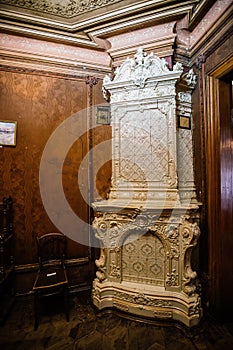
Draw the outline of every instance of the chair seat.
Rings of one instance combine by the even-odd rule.
[[[48,288],[56,287],[64,285],[68,285],[68,282],[67,273],[65,268],[51,266],[38,271],[33,288],[34,292],[36,290],[40,290]]]

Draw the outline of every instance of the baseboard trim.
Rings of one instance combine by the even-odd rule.
[[[18,273],[23,273],[37,271],[39,267],[39,264],[37,263],[31,263],[33,264],[15,265],[14,268],[15,272]],[[65,261],[67,267],[74,266],[78,266],[82,265],[87,264],[90,262],[90,258],[89,257],[85,257],[83,258],[71,259],[67,259],[66,262]]]

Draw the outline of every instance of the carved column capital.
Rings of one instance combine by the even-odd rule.
[[[92,87],[97,84],[99,79],[93,76],[87,76],[86,79],[86,84],[90,86],[91,87]]]
[[[195,64],[198,69],[201,70],[202,64],[206,62],[206,55],[203,53],[199,55],[196,60]]]

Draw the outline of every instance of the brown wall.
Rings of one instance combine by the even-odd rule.
[[[41,199],[39,183],[39,169],[42,153],[49,138],[55,129],[65,120],[75,113],[86,109],[91,104],[102,103],[101,82],[92,87],[86,83],[86,77],[71,77],[25,71],[18,72],[10,69],[0,71],[0,100],[1,110],[0,119],[17,121],[17,147],[1,147],[0,152],[0,196],[12,196],[14,204],[14,216],[15,238],[14,257],[16,268],[16,288],[18,293],[30,291],[36,267],[37,257],[36,236],[45,232],[58,231],[46,213]],[[87,132],[73,144],[66,156],[62,172],[62,182],[67,201],[75,213],[85,221],[89,221],[89,205],[83,200],[78,187],[78,171],[80,163],[87,152],[89,147],[89,133]],[[94,274],[94,264],[89,247],[78,243],[73,240],[69,239],[68,246],[68,259],[70,263],[70,269],[71,284],[75,285],[79,283],[90,284]],[[108,125],[98,130],[98,139],[102,139],[101,133],[106,137],[106,129],[109,134]],[[89,123],[89,117],[88,112],[82,123]],[[83,178],[86,194],[88,191],[88,183]],[[54,166],[57,166],[57,159],[53,159]],[[99,182],[100,191],[104,191]]]

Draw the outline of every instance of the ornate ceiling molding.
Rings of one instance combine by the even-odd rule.
[[[55,69],[63,74],[89,74],[93,71],[102,76],[104,71],[109,73],[111,72],[110,59],[106,52],[93,50],[81,47],[76,47],[72,45],[66,45],[59,43],[53,43],[41,40],[17,36],[5,33],[0,33],[0,58],[3,65],[32,69],[41,69],[50,71],[54,71]]]
[[[164,23],[187,15],[189,19],[192,23],[200,21],[199,14],[203,15],[203,11],[207,9],[207,5],[214,0],[185,0],[181,1],[167,0],[162,1],[158,0],[50,0],[0,0],[1,7],[0,12],[1,21],[0,28],[3,32],[28,36],[36,38],[65,43],[90,47],[97,48],[98,44],[95,38],[103,38],[131,30],[140,28],[160,22]],[[100,45],[99,49],[103,49]]]
[[[1,3],[13,6],[16,6],[23,9],[27,9],[32,10],[38,12],[50,14],[67,18],[71,18],[74,16],[98,9],[109,5],[117,3],[122,2],[122,0],[82,0],[84,1],[78,0],[1,0]]]
[[[206,13],[211,7],[216,0],[211,0],[207,1],[205,0],[201,0],[193,7],[193,11],[190,13],[189,24],[189,30],[193,30],[193,29],[200,21]]]
[[[159,57],[166,57],[170,66],[172,58],[176,61],[182,62],[184,66],[189,66],[195,62],[197,56],[209,47],[216,38],[226,35],[232,29],[232,0],[185,0],[181,1],[169,0],[137,0],[111,1],[101,0],[97,1],[83,0],[78,1],[87,11],[69,18],[63,16],[53,15],[45,11],[41,12],[27,8],[32,4],[39,3],[39,0],[0,0],[0,29],[3,35],[0,40],[2,45],[0,55],[3,59],[18,62],[23,61],[32,64],[39,58],[46,65],[59,65],[65,69],[79,69],[81,73],[84,67],[98,72],[103,71],[110,71],[112,67],[120,65],[127,57],[131,57],[138,46],[142,45],[148,53],[152,50]],[[61,3],[65,6],[71,5],[71,0],[41,0],[40,6],[48,1],[52,4]],[[23,37],[26,41],[28,46],[18,50],[13,37],[18,38],[17,42],[21,43]],[[64,50],[61,55],[53,52],[55,44],[58,51],[64,46]],[[97,5],[91,9],[91,2]],[[83,57],[85,50],[90,53]],[[77,4],[78,0],[73,0],[72,4]],[[10,5],[16,2],[17,6]],[[40,45],[40,50],[35,49]],[[109,4],[103,6],[104,2]],[[51,47],[49,52],[47,46]],[[76,54],[82,52],[81,56]]]
[[[113,66],[118,66],[128,57],[133,56],[138,46],[142,46],[147,53],[152,51],[159,57],[168,57],[173,55],[176,36],[174,32],[176,23],[175,21],[162,24],[160,24],[141,29],[135,30],[130,32],[117,35],[110,37],[107,39],[111,46],[107,50],[113,61]]]
[[[231,35],[233,29],[232,25],[233,17],[233,5],[232,0],[218,0],[212,5],[211,9],[207,12],[198,25],[191,31],[187,31],[187,23],[183,20],[177,22],[176,30],[178,39],[177,41],[176,56],[180,58],[187,56],[190,66],[194,64],[200,54],[208,51],[212,48],[214,50],[220,39],[224,37]]]

